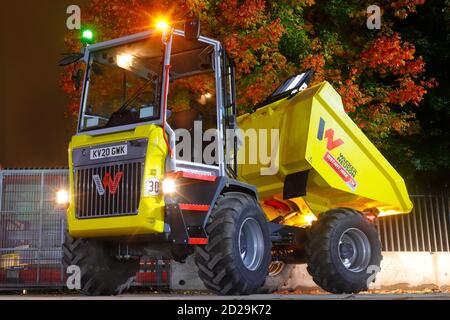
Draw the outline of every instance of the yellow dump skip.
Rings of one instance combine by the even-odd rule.
[[[303,91],[291,99],[283,99],[261,108],[250,114],[244,114],[238,118],[239,127],[244,130],[249,129],[279,129],[279,144],[273,161],[278,162],[275,175],[262,175],[260,170],[270,165],[251,164],[247,161],[239,165],[239,179],[257,186],[259,194],[262,199],[276,196],[282,193],[285,177],[289,174],[310,169],[307,184],[307,194],[303,198],[315,214],[337,207],[348,207],[363,211],[368,209],[377,208],[382,215],[411,212],[412,206],[403,179],[344,111],[341,97],[327,81]],[[239,159],[249,158],[249,140],[244,139],[244,144],[239,150]],[[263,151],[267,154],[268,150],[261,150],[257,146],[258,154]]]

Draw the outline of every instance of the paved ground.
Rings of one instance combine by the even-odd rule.
[[[158,300],[162,299],[167,300],[252,300],[450,300],[450,293],[429,293],[425,294],[419,293],[409,294],[369,294],[347,295],[319,294],[281,294],[261,295],[239,296],[233,296],[225,297],[206,294],[195,294],[191,295],[185,294],[149,294],[127,294],[119,296],[109,297],[86,297],[77,295],[57,294],[46,294],[6,295],[0,295],[0,300]]]

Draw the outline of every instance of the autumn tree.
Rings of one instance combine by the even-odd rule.
[[[419,186],[422,192],[427,192],[449,188],[450,178],[450,91],[447,86],[450,82],[449,61],[450,43],[447,38],[450,33],[450,2],[446,0],[435,0],[417,8],[417,14],[411,15],[406,19],[396,21],[395,27],[403,36],[405,40],[416,44],[416,54],[421,55],[426,63],[425,75],[429,77],[435,77],[439,85],[429,90],[420,103],[420,107],[415,109],[415,116],[420,126],[420,133],[409,135],[394,135],[389,138],[390,142],[385,152],[411,185]],[[405,154],[413,154],[406,158]]]
[[[145,30],[152,27],[156,17],[163,15],[175,22],[183,21],[189,13],[197,15],[202,23],[202,34],[221,40],[237,67],[237,82],[238,108],[241,113],[249,110],[268,95],[287,77],[310,67],[316,69],[314,83],[326,80],[332,83],[341,95],[347,112],[376,145],[387,150],[392,137],[415,135],[421,130],[415,115],[429,89],[436,86],[437,82],[431,77],[424,77],[425,63],[423,58],[417,54],[413,41],[405,41],[403,35],[396,29],[399,21],[403,21],[416,12],[426,0],[381,0],[377,2],[383,12],[381,30],[370,30],[366,27],[367,7],[373,3],[367,0],[239,0],[194,0],[178,1],[128,0],[92,0],[83,10],[83,25],[94,28],[97,42]],[[76,112],[79,96],[73,89],[71,78],[75,67],[69,67],[62,77],[62,84],[71,97],[71,111]],[[67,46],[72,50],[80,50],[77,32],[69,32],[66,38]],[[405,157],[412,157],[415,150],[409,150]]]

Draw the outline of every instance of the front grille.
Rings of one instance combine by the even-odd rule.
[[[118,216],[137,214],[140,199],[142,182],[143,168],[143,161],[135,161],[124,163],[113,163],[113,164],[76,168],[74,174],[76,214],[77,218],[92,218]]]

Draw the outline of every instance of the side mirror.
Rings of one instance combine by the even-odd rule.
[[[75,74],[73,74],[72,79],[76,92],[77,91],[80,89],[83,76],[83,70],[79,68]]]
[[[200,21],[198,17],[191,17],[186,20],[184,27],[185,34],[185,38],[188,40],[198,40],[200,36]]]

